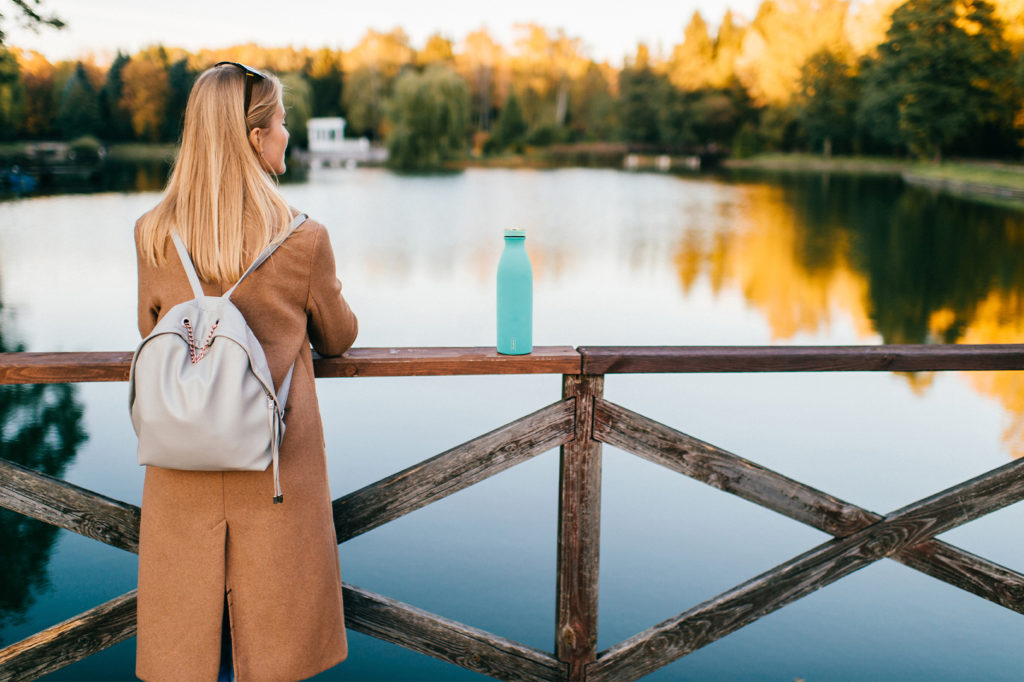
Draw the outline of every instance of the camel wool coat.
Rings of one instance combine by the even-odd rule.
[[[137,675],[144,680],[216,680],[220,661],[223,608],[227,603],[236,680],[293,680],[307,678],[342,661],[347,655],[340,572],[327,475],[323,432],[315,389],[310,344],[323,356],[340,355],[353,344],[358,322],[341,294],[332,248],[325,226],[308,219],[265,262],[241,283],[231,297],[264,348],[275,385],[279,387],[293,362],[297,359],[285,414],[286,428],[280,452],[281,504],[274,504],[272,467],[260,472],[196,472],[147,467],[143,492],[139,558]],[[138,251],[139,329],[144,338],[167,309],[194,296],[172,242],[168,239],[165,264],[155,268]],[[202,283],[206,295],[222,295],[233,283]]]

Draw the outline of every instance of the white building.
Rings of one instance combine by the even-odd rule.
[[[324,117],[322,118],[310,118],[307,122],[310,160],[314,166],[325,166],[346,165],[357,162],[383,162],[386,158],[386,150],[371,148],[368,138],[348,139],[344,137],[346,122],[342,117]]]

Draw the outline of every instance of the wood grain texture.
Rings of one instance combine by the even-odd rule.
[[[0,384],[53,383],[128,381],[132,352],[86,352],[34,353],[22,352],[20,353],[0,353]]]
[[[317,377],[535,374],[555,374],[576,373],[580,371],[581,359],[579,353],[570,346],[535,347],[532,353],[525,355],[501,355],[492,347],[356,348],[337,358],[315,358],[314,367]],[[102,381],[128,381],[132,352],[69,352],[65,353],[0,353],[0,384],[97,382]]]
[[[335,526],[339,543],[421,508],[568,441],[573,437],[574,400],[562,400],[533,413],[336,500],[333,504]]]
[[[562,374],[579,372],[581,361],[579,353],[570,346],[534,347],[532,353],[525,355],[501,355],[492,347],[477,347],[375,348],[353,348],[340,358],[317,358],[314,363],[316,377],[473,375],[520,374]]]
[[[0,650],[0,682],[18,682],[35,679],[78,661],[136,635],[136,590],[121,596]]]
[[[882,516],[827,494],[694,438],[608,401],[598,400],[595,409],[595,438],[602,441],[760,505],[835,536],[843,537],[881,520]],[[938,540],[930,541],[905,549],[890,558],[910,567],[1017,612],[1024,613],[1024,575]]]
[[[566,375],[563,379],[563,398],[575,400],[575,438],[562,446],[560,464],[557,553],[556,566],[556,654],[559,660],[568,664],[569,680],[584,680],[586,673],[586,665],[596,659],[600,538],[601,443],[593,438],[594,405],[603,393],[604,376]]]
[[[865,371],[1017,370],[1024,369],[1024,344],[991,345],[904,345],[803,347],[797,346],[695,347],[580,347],[579,351],[583,357],[583,372],[590,374],[627,373],[667,373],[788,372]]]
[[[343,597],[347,627],[357,631],[498,679],[507,680],[559,680],[565,678],[565,666],[549,654],[416,608],[407,604],[345,584]]]
[[[620,448],[646,459],[834,535],[845,536],[877,520],[862,509],[721,449],[680,432],[644,416],[604,400],[599,400],[595,408],[594,435],[598,440]]]
[[[133,553],[138,553],[140,511],[138,507],[99,494],[0,458],[0,505],[21,514],[80,534]]]
[[[759,372],[1007,370],[1024,369],[1024,344],[994,344],[990,345],[908,345],[799,347],[795,346],[735,347],[581,347],[578,351],[568,346],[537,347],[527,356],[500,355],[491,347],[356,348],[339,358],[317,358],[314,363],[317,377],[466,375],[555,373],[562,374],[585,374],[668,372]],[[0,384],[31,383],[62,383],[127,380],[132,352],[89,352],[85,353],[0,353]]]
[[[588,678],[594,680],[637,679],[742,627],[873,562],[929,540],[934,536],[1024,499],[1024,460],[1018,460],[891,513],[882,520],[844,538],[834,539],[792,559],[765,573],[602,652],[595,663],[588,666]]]

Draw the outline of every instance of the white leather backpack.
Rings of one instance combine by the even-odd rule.
[[[129,410],[138,440],[138,463],[172,469],[203,471],[261,471],[273,464],[275,504],[283,501],[279,473],[279,449],[284,432],[284,412],[295,363],[276,392],[263,348],[230,297],[241,282],[273,253],[278,244],[269,245],[224,296],[204,296],[196,270],[180,237],[176,233],[171,235],[196,298],[172,307],[137,348],[132,359],[129,383]],[[288,236],[307,218],[301,213],[292,221]]]

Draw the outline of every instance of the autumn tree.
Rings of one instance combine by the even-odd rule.
[[[162,130],[169,96],[169,81],[166,65],[159,50],[143,52],[133,57],[122,69],[122,95],[120,104],[129,114],[135,136],[151,141],[158,141]]]
[[[39,53],[20,51],[16,49],[14,53],[18,55],[21,82],[24,89],[24,108],[19,131],[19,135],[32,139],[42,138],[51,134],[55,112],[54,95],[54,66]]]
[[[916,157],[940,160],[943,151],[958,141],[971,140],[975,152],[979,136],[988,128],[1011,130],[1014,107],[1012,83],[1012,56],[991,5],[983,0],[909,0],[894,11],[885,42],[878,46],[878,58],[867,65],[865,76],[865,94],[859,114],[862,122],[881,126],[870,131],[882,139],[899,139]]]
[[[387,33],[381,33],[370,29],[354,49],[345,55],[347,81],[342,96],[342,104],[347,116],[348,126],[356,133],[378,140],[384,115],[384,104],[394,80],[402,68],[413,61],[414,53],[409,44],[408,36],[399,28]]]
[[[667,64],[667,69],[670,81],[676,88],[685,91],[694,91],[708,85],[713,77],[714,45],[710,37],[707,25],[699,11],[695,11],[685,29],[683,42],[675,46]]]
[[[503,47],[494,40],[487,30],[482,28],[467,35],[461,49],[455,56],[456,71],[465,79],[470,90],[473,116],[477,129],[481,131],[490,130],[493,116],[504,94],[508,92],[508,57]]]
[[[736,81],[736,62],[742,50],[745,28],[739,24],[731,11],[727,10],[723,16],[714,43],[714,55],[709,78],[709,82],[712,87],[726,87]]]
[[[415,62],[418,66],[423,67],[435,64],[444,64],[452,67],[454,60],[454,50],[452,41],[446,37],[439,33],[434,33],[428,39],[426,44],[423,49],[416,52]]]
[[[798,90],[801,67],[810,56],[823,49],[838,51],[845,49],[844,27],[849,5],[849,0],[764,0],[748,30],[744,33],[742,50],[735,63],[737,76],[759,104],[787,105]]]
[[[568,100],[571,82],[585,71],[588,61],[583,57],[581,40],[567,35],[564,30],[558,29],[553,35],[540,25],[529,23],[517,25],[520,35],[516,42],[517,53],[513,59],[514,76],[527,119],[533,126],[554,125],[559,127],[565,125],[568,109]]]
[[[433,65],[421,73],[409,69],[396,79],[393,97],[388,101],[387,110],[391,129],[388,137],[389,163],[403,171],[439,169],[446,161],[459,158],[465,154],[470,123],[469,91],[465,83],[451,68],[441,65]]]
[[[83,135],[97,135],[100,131],[101,122],[97,95],[85,72],[83,65],[79,62],[70,78],[66,82],[62,91],[57,111],[57,124],[64,139],[74,139]]]

